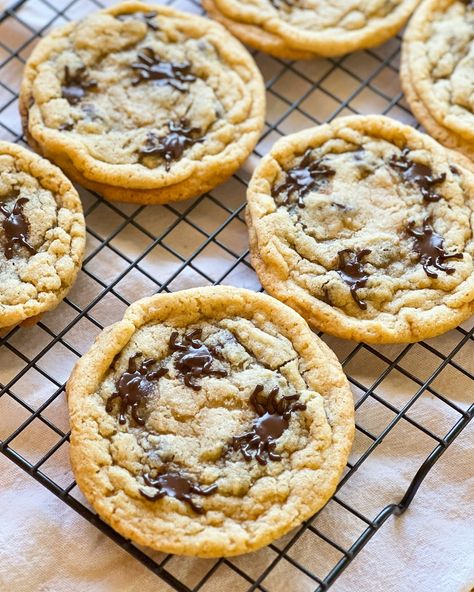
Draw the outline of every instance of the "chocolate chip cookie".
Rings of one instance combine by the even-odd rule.
[[[85,245],[85,224],[80,199],[75,189],[59,169],[40,157],[19,146],[5,142],[0,142],[0,334],[4,334],[17,325],[33,325],[43,313],[56,307],[72,286],[81,264]]]
[[[471,316],[474,311],[474,266],[473,262],[474,176],[465,166],[467,159],[444,148],[431,138],[384,116],[339,118],[328,124],[280,139],[256,169],[249,186],[247,216],[250,238],[252,262],[266,290],[301,313],[313,326],[343,338],[376,343],[413,342],[445,332]]]
[[[88,353],[78,363],[67,385],[71,424],[71,458],[78,485],[102,518],[121,534],[160,551],[205,557],[235,555],[257,549],[292,529],[321,508],[332,495],[349,454],[354,430],[353,403],[348,383],[335,356],[297,313],[269,296],[231,287],[214,287],[162,294],[135,302],[126,312],[123,320],[104,330]]]
[[[402,86],[411,109],[417,118],[429,133],[445,146],[458,150],[472,161],[470,167],[474,169],[474,3],[469,0],[425,0],[416,11],[405,33],[402,54],[401,77]]]
[[[325,56],[334,56],[381,44],[397,33],[402,27],[420,0],[377,0],[370,2],[363,2],[359,0],[334,0],[330,2],[319,0],[203,0],[203,6],[212,17],[221,22],[237,37],[247,44],[275,56],[291,59],[302,59],[311,58],[316,55]]]
[[[265,96],[262,78],[251,56],[221,25],[197,16],[139,2],[125,2],[55,30],[37,45],[26,65],[20,99],[25,132],[32,146],[60,166],[72,179],[110,199],[142,203],[162,203],[194,197],[214,187],[234,172],[245,160],[256,144],[264,122]]]

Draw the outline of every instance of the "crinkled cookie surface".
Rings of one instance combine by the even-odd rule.
[[[344,118],[279,140],[257,168],[249,186],[247,218],[250,232],[252,262],[266,290],[297,310],[314,326],[341,337],[370,342],[406,342],[415,341],[444,332],[471,316],[474,309],[473,221],[474,215],[474,177],[464,166],[465,160],[446,150],[427,136],[384,116]]]
[[[442,143],[447,146],[458,150],[474,161],[474,5],[467,0],[425,0],[416,12],[404,36],[401,76],[402,84],[413,112],[431,134]]]
[[[86,186],[112,192],[111,198],[120,199],[120,187],[134,201],[162,201],[187,197],[205,189],[230,174],[243,162],[255,145],[262,127],[265,107],[263,81],[249,53],[219,25],[202,18],[159,6],[155,7],[138,2],[126,2],[54,31],[38,45],[27,64],[21,95],[21,102],[25,125],[31,142],[72,176]]]
[[[101,516],[118,531],[138,542],[168,552],[205,556],[233,555],[260,548],[319,510],[333,492],[348,456],[354,429],[352,396],[340,365],[332,352],[311,332],[301,317],[274,299],[240,289],[223,287],[191,290],[140,300],[127,310],[124,320],[107,329],[77,366],[67,386],[72,428],[71,456],[78,484]]]
[[[77,193],[67,178],[53,165],[19,146],[0,141],[0,328],[6,329],[55,307],[69,290],[79,270],[83,255],[85,239],[85,225],[80,201]]]

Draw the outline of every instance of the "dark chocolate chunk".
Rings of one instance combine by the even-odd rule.
[[[150,29],[154,31],[158,31],[159,27],[154,20],[157,15],[157,11],[151,11],[147,12],[136,12],[117,15],[114,17],[118,20],[124,22],[128,20],[138,20],[144,22]]]
[[[438,274],[435,270],[443,271],[448,274],[454,273],[455,269],[443,265],[446,260],[453,259],[463,259],[463,253],[446,254],[443,246],[444,238],[436,233],[431,224],[432,221],[430,217],[426,217],[423,222],[422,229],[414,229],[415,223],[410,221],[407,228],[409,234],[415,239],[413,248],[414,252],[418,255],[418,259],[427,275],[431,278],[437,278]]]
[[[14,255],[14,247],[24,247],[33,255],[37,252],[28,242],[30,226],[28,221],[23,211],[24,205],[30,201],[24,197],[16,200],[10,212],[3,203],[0,206],[0,212],[4,217],[1,223],[3,230],[5,243],[4,246],[4,254],[7,259],[12,259]]]
[[[146,485],[157,489],[154,493],[150,494],[145,489],[140,489],[141,495],[148,499],[153,501],[167,496],[175,498],[188,504],[196,513],[200,514],[204,513],[204,509],[195,503],[190,494],[195,494],[203,496],[208,496],[217,491],[218,487],[215,483],[207,488],[203,488],[181,473],[176,471],[170,471],[160,474],[155,479],[148,474],[143,475],[144,480]]]
[[[362,300],[359,299],[357,292],[359,289],[365,287],[369,278],[364,269],[364,264],[361,262],[363,258],[371,253],[371,250],[365,249],[357,252],[351,249],[345,249],[338,252],[339,262],[339,268],[336,270],[345,283],[349,285],[352,297],[360,308],[364,310],[367,308],[367,304]]]
[[[299,164],[285,172],[286,180],[278,186],[272,189],[272,197],[280,199],[281,204],[287,205],[292,197],[296,197],[298,207],[305,208],[304,198],[310,191],[324,184],[328,178],[333,176],[336,172],[320,160],[313,161],[311,157],[312,150],[308,149],[305,153]]]
[[[354,150],[351,154],[357,168],[357,171],[359,178],[364,179],[368,177],[374,173],[378,165],[375,161],[373,156],[362,147],[357,148],[359,149]]]
[[[457,175],[461,174],[460,173],[459,169],[455,166],[454,165],[450,165],[450,167],[449,167],[452,174]]]
[[[187,62],[178,63],[161,60],[150,47],[145,47],[138,52],[138,61],[130,65],[136,71],[137,77],[132,80],[132,85],[136,86],[145,81],[153,81],[159,86],[169,85],[182,92],[188,89],[188,83],[196,81],[196,77],[191,72],[191,64]]]
[[[195,382],[195,378],[201,378],[207,375],[213,375],[221,377],[227,376],[226,370],[215,370],[211,368],[214,360],[217,356],[215,349],[210,346],[207,346],[201,341],[202,329],[194,329],[183,336],[181,340],[177,340],[179,335],[177,331],[173,331],[170,337],[169,343],[169,347],[172,352],[178,352],[174,363],[178,373],[182,375],[185,385],[195,390],[200,390],[202,387]]]
[[[180,122],[176,123],[172,121],[168,122],[169,132],[167,135],[159,137],[152,133],[149,134],[145,146],[140,151],[141,157],[146,156],[157,155],[165,160],[165,167],[168,172],[172,162],[180,159],[186,148],[205,139],[202,137],[196,137],[196,134],[200,134],[201,130],[200,128],[189,127],[189,121],[183,118]]]
[[[410,150],[406,148],[402,151],[401,156],[393,155],[388,163],[399,172],[405,182],[415,184],[419,187],[424,200],[428,202],[435,202],[440,200],[441,196],[434,191],[434,186],[446,180],[445,172],[435,177],[431,168],[424,164],[411,161],[408,157]]]
[[[144,425],[145,420],[138,415],[138,410],[141,403],[150,393],[152,387],[152,383],[166,374],[168,370],[162,367],[151,371],[151,368],[157,361],[153,359],[147,359],[141,362],[138,367],[136,359],[142,355],[139,352],[129,359],[128,367],[127,371],[122,374],[116,384],[116,391],[106,400],[106,411],[110,413],[113,408],[113,404],[116,399],[120,399],[119,416],[119,423],[123,425],[127,422],[125,415],[130,408],[131,416],[138,425]]]
[[[283,9],[287,10],[290,8],[294,7],[296,4],[295,0],[270,0],[270,3],[278,10]]]
[[[351,153],[354,160],[358,162],[362,162],[363,161],[365,156],[366,156],[366,151],[363,147],[359,147]]]
[[[307,406],[298,401],[299,394],[278,397],[279,387],[273,388],[268,396],[264,396],[264,385],[257,385],[248,401],[259,416],[254,422],[250,431],[242,435],[233,438],[232,447],[235,451],[240,450],[247,461],[255,458],[259,464],[266,465],[268,460],[281,461],[281,455],[274,452],[278,440],[288,427],[291,414],[298,410],[305,410]]]
[[[68,66],[65,66],[64,82],[62,86],[62,97],[66,99],[71,105],[77,105],[86,95],[87,91],[97,89],[97,82],[88,78],[87,70],[85,66],[78,68],[73,75]]]

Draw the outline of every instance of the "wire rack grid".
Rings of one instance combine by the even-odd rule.
[[[277,592],[290,589],[303,592],[327,590],[390,516],[402,513],[408,506],[427,472],[474,416],[474,323],[468,322],[441,338],[404,346],[377,347],[341,341],[322,335],[339,356],[355,392],[357,429],[354,448],[335,497],[317,515],[279,541],[253,555],[229,559],[203,560],[167,555],[140,548],[118,535],[95,515],[76,486],[68,462],[68,423],[63,390],[71,368],[103,327],[120,318],[131,301],[161,291],[171,291],[199,285],[229,284],[257,290],[261,288],[248,260],[247,235],[243,217],[246,186],[252,167],[278,137],[349,113],[383,113],[407,123],[416,124],[405,103],[398,83],[399,36],[380,47],[335,59],[317,59],[306,62],[286,62],[254,51],[254,56],[265,78],[268,104],[265,130],[247,166],[222,186],[196,199],[178,204],[151,207],[111,203],[79,187],[88,226],[87,256],[75,287],[57,310],[46,315],[33,329],[12,331],[0,341],[0,451],[176,590],[210,592],[219,590]],[[0,2],[0,139],[24,143],[18,112],[18,94],[23,64],[39,39],[54,27],[113,3],[94,0],[25,0]],[[387,445],[400,452],[403,462],[394,467],[394,482],[377,494],[363,495],[368,478],[374,480],[374,473],[365,470]],[[178,0],[167,4],[195,13],[203,12],[195,0]],[[407,430],[420,441],[416,450],[403,450]],[[334,530],[333,524],[344,524],[344,529]]]

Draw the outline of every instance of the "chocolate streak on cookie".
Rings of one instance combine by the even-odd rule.
[[[85,66],[78,68],[74,74],[72,74],[68,66],[65,66],[64,83],[62,86],[62,97],[66,99],[71,105],[76,105],[84,98],[88,90],[93,90],[97,88],[97,82],[93,80],[88,79],[87,71]]]
[[[418,186],[425,201],[430,202],[435,202],[440,200],[441,196],[432,189],[437,184],[443,182],[446,178],[445,172],[434,178],[433,171],[429,166],[419,163],[411,161],[408,157],[410,150],[406,147],[402,152],[400,156],[394,155],[390,159],[389,164],[398,170],[405,182],[413,183]]]
[[[178,340],[178,331],[173,331],[170,337],[169,343],[169,347],[172,352],[178,352],[175,362],[175,367],[182,376],[185,385],[197,391],[202,387],[196,383],[194,379],[208,375],[213,375],[221,377],[227,376],[226,370],[213,370],[211,367],[214,360],[217,356],[216,351],[211,347],[204,344],[201,339],[202,329],[195,329],[184,335],[181,341]]]
[[[178,123],[171,121],[168,124],[169,132],[166,136],[158,137],[151,132],[148,136],[145,147],[140,150],[139,154],[143,157],[157,155],[165,160],[165,167],[168,172],[172,162],[180,159],[186,148],[205,139],[202,137],[193,137],[197,134],[202,133],[200,128],[189,127],[189,120],[183,119]]]
[[[364,301],[359,299],[357,292],[358,289],[365,287],[369,278],[364,269],[364,265],[361,261],[364,257],[370,254],[371,250],[367,249],[357,252],[351,249],[345,249],[338,252],[339,262],[339,268],[336,270],[345,283],[349,285],[351,294],[352,297],[360,308],[364,310],[367,310],[367,305]]]
[[[329,177],[333,176],[335,172],[320,160],[312,161],[311,156],[312,150],[308,149],[305,153],[300,163],[286,172],[287,180],[275,188],[272,188],[272,197],[279,198],[283,193],[282,205],[288,205],[292,193],[296,194],[298,207],[305,208],[304,198],[310,191],[319,186]]]
[[[18,198],[10,212],[3,203],[0,206],[0,212],[5,217],[1,222],[5,238],[4,252],[6,259],[12,259],[14,254],[13,252],[15,245],[25,247],[33,256],[37,251],[28,243],[29,228],[29,223],[23,211],[24,205],[30,201],[26,198]]]
[[[185,91],[188,87],[186,83],[194,82],[197,78],[191,72],[191,64],[188,62],[179,63],[163,61],[155,54],[153,49],[149,47],[145,47],[138,52],[138,62],[131,64],[131,68],[136,71],[137,77],[132,80],[132,85],[136,86],[143,82],[152,80],[156,82],[158,86],[170,85],[181,92]]]
[[[436,233],[431,225],[431,217],[424,218],[422,230],[418,230],[414,228],[415,222],[410,222],[407,227],[408,233],[416,239],[413,248],[419,257],[419,261],[422,265],[425,272],[431,278],[437,278],[438,274],[433,269],[441,270],[449,274],[454,273],[455,269],[442,265],[446,260],[453,259],[463,259],[463,253],[456,253],[448,255],[445,253],[443,245],[444,239],[440,235]]]
[[[126,419],[125,415],[130,407],[131,415],[138,425],[144,425],[145,420],[138,415],[138,409],[143,399],[148,396],[152,387],[152,382],[157,380],[168,372],[167,368],[159,368],[155,370],[149,370],[157,361],[153,359],[147,359],[143,361],[137,367],[137,358],[141,356],[140,352],[129,359],[128,367],[127,371],[122,374],[116,384],[116,391],[108,397],[105,408],[108,413],[112,412],[114,400],[120,399],[119,418],[119,423],[122,425],[126,423]]]
[[[259,417],[254,422],[251,430],[241,436],[234,437],[232,441],[232,447],[235,451],[240,450],[247,462],[255,458],[259,464],[266,465],[268,461],[264,456],[265,452],[269,460],[280,461],[282,456],[274,452],[277,441],[288,427],[291,414],[298,410],[305,410],[307,406],[298,401],[299,394],[278,397],[279,387],[273,388],[267,397],[262,397],[264,389],[263,385],[257,385],[249,399],[251,405]]]
[[[156,478],[152,478],[149,473],[142,475],[146,485],[157,489],[153,494],[149,494],[146,490],[142,489],[139,490],[142,496],[153,501],[167,496],[175,498],[188,504],[197,514],[204,514],[204,509],[193,501],[191,494],[206,496],[213,494],[219,487],[215,484],[203,489],[188,477],[184,476],[182,473],[169,471],[165,473],[159,474]]]
[[[115,17],[118,21],[124,22],[128,20],[138,20],[146,24],[148,28],[154,31],[159,31],[159,26],[154,22],[154,18],[158,15],[156,11],[152,11],[148,12],[139,12],[129,13],[117,15]]]

